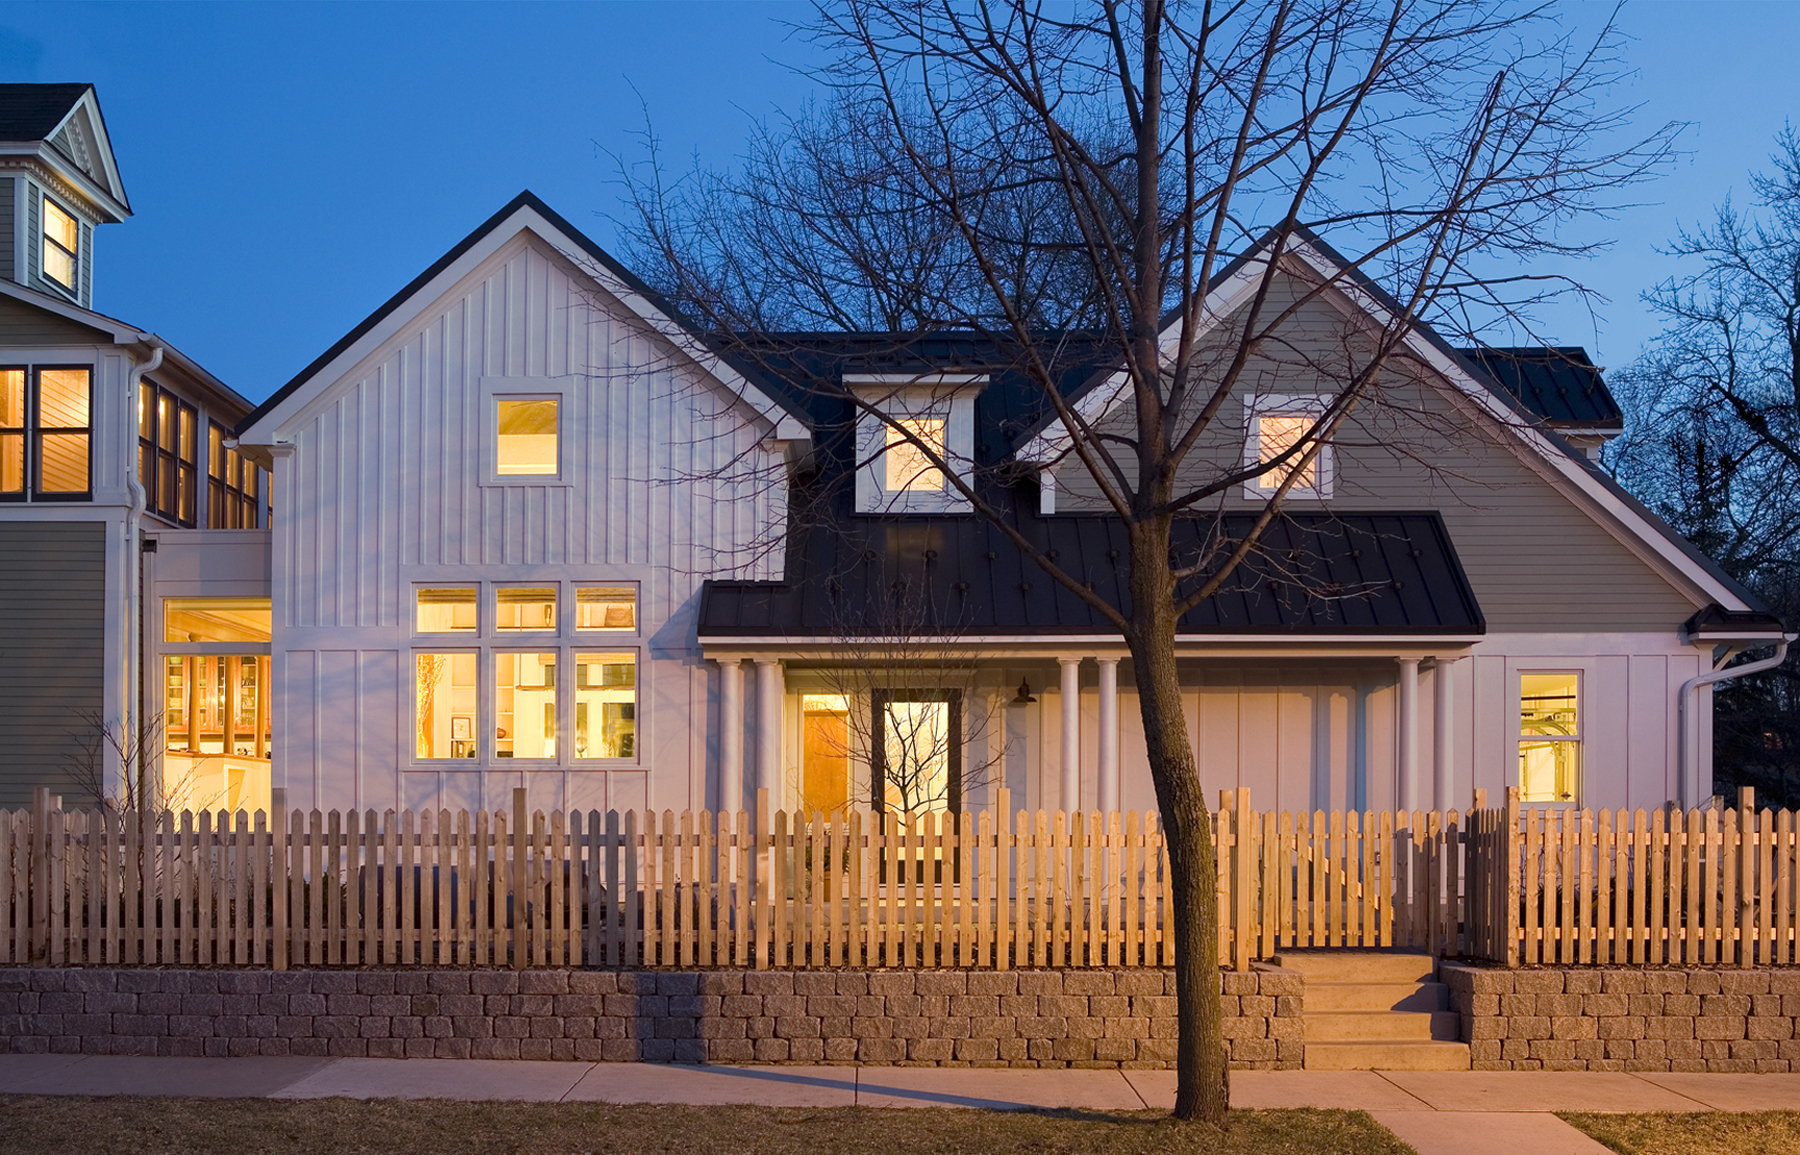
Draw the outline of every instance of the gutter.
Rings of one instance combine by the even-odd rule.
[[[1790,642],[1800,638],[1800,634],[1785,634],[1776,643],[1775,651],[1770,657],[1735,667],[1723,667],[1738,651],[1729,651],[1711,671],[1686,680],[1678,690],[1678,711],[1680,716],[1678,754],[1678,785],[1683,806],[1690,809],[1697,805],[1699,784],[1697,774],[1700,758],[1696,744],[1698,735],[1693,732],[1697,722],[1694,691],[1701,687],[1772,669],[1782,664],[1786,659]]]

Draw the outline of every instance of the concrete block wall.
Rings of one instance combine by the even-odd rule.
[[[154,969],[0,969],[0,1053],[73,1053],[204,1056],[287,1055],[691,1062],[923,1065],[1163,1067],[1174,1061],[1176,1026],[1173,973],[1161,970],[1025,971],[732,971],[674,972],[373,970],[255,971]],[[1302,1056],[1302,977],[1264,967],[1251,973],[1222,973],[1226,1038],[1234,1068],[1299,1068]]]
[[[1800,1071],[1800,969],[1535,968],[1512,970],[1445,964],[1439,972],[1461,1017],[1475,1070],[1583,1070],[1762,1073]]]

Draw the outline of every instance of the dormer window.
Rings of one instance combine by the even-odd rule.
[[[54,203],[48,196],[43,199],[43,229],[42,270],[45,277],[73,293],[77,291],[80,226],[76,218]]]
[[[868,408],[857,417],[857,512],[908,514],[964,512],[970,507],[951,479],[967,480],[973,472],[974,400],[987,381],[986,374],[932,372],[915,374],[846,375],[845,386]]]
[[[1300,461],[1310,447],[1306,442],[1329,408],[1330,398],[1322,395],[1257,396],[1246,401],[1246,441],[1244,458],[1246,466],[1271,465],[1268,469],[1245,483],[1246,496],[1261,499],[1273,495],[1293,475],[1293,483],[1286,496],[1292,499],[1326,500],[1331,497],[1333,482],[1333,457],[1331,444],[1322,444],[1310,461]],[[1283,459],[1292,450],[1294,456]]]

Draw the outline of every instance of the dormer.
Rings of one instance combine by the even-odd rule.
[[[989,381],[986,373],[929,370],[913,373],[845,374],[843,387],[861,402],[856,424],[856,510],[860,513],[903,514],[935,514],[968,512],[969,503],[931,459],[933,454],[965,482],[972,476],[974,452],[975,399]]]
[[[93,231],[98,225],[124,221],[131,213],[92,84],[0,84],[0,277],[85,308],[92,309]]]

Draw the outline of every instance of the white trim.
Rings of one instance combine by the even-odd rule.
[[[856,458],[860,463],[855,476],[855,509],[859,513],[927,514],[968,512],[972,505],[945,479],[939,488],[888,489],[887,484],[887,452],[895,444],[894,433],[882,414],[894,420],[938,420],[944,423],[943,455],[957,477],[967,483],[972,474],[975,433],[974,401],[988,380],[987,374],[925,374],[917,375],[847,375],[843,381],[858,399],[881,413],[859,412],[856,427]]]
[[[701,370],[772,424],[774,436],[786,440],[809,440],[810,430],[701,343],[691,333],[586,254],[580,244],[528,205],[521,206],[352,344],[301,381],[296,389],[239,436],[241,442],[268,445],[283,440],[291,424],[315,403],[360,374],[359,369],[383,353],[384,347],[515,242],[528,243],[527,236],[547,245],[599,289],[608,294],[664,338]]]
[[[94,329],[111,338],[111,344],[125,345],[152,339],[152,334],[112,318],[96,313],[58,295],[53,296],[31,286],[14,281],[0,280],[0,293],[26,304],[56,315],[77,324]],[[63,346],[54,348],[69,348],[100,347],[98,342],[87,345]]]
[[[482,488],[507,487],[537,487],[572,488],[574,484],[568,469],[570,444],[569,425],[572,412],[568,400],[571,389],[563,383],[577,381],[572,375],[567,377],[481,377],[476,388],[482,405],[478,423],[481,442],[481,471],[478,486]],[[541,474],[499,474],[498,469],[498,432],[497,403],[502,400],[553,400],[557,403],[556,448],[556,472]]]

